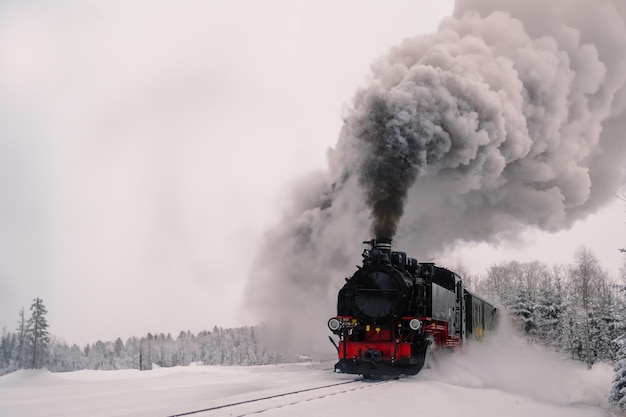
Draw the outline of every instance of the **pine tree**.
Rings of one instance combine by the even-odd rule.
[[[552,348],[558,350],[561,345],[563,337],[563,313],[564,307],[560,284],[558,277],[552,277],[550,276],[545,279],[540,288],[537,303],[535,307],[535,312],[536,332],[538,340],[543,344]]]
[[[620,411],[626,412],[626,337],[622,336],[619,341],[621,347],[616,355],[620,358],[614,365],[615,374],[612,383],[610,394],[608,398],[609,404]]]
[[[528,291],[521,287],[513,300],[512,305],[509,307],[509,311],[513,318],[518,319],[522,328],[526,334],[533,334],[535,330],[536,326],[534,315],[535,306],[531,299]]]
[[[19,312],[19,318],[17,332],[17,340],[18,344],[17,349],[17,365],[18,369],[22,369],[26,367],[26,359],[27,341],[26,337],[27,333],[27,321],[26,323],[24,308],[21,308]]]
[[[617,360],[614,364],[614,376],[610,393],[608,400],[611,406],[625,413],[626,413],[626,325],[624,324],[626,316],[626,285],[620,285],[617,294],[617,301],[619,314],[622,319],[617,321],[617,325],[615,331],[618,335],[616,342],[619,347],[615,355]],[[621,270],[623,282],[626,282],[626,259]]]
[[[6,328],[3,328],[2,335],[0,342],[0,375],[17,369],[15,360],[17,339],[15,334],[6,331]]]
[[[147,333],[147,337],[142,338],[140,342],[139,357],[139,370],[151,370],[153,367],[153,341],[154,337],[151,333]]]
[[[32,356],[31,368],[35,369],[44,367],[50,336],[47,329],[48,325],[46,318],[47,311],[41,299],[39,298],[35,298],[30,308],[31,312],[31,318],[28,320],[26,332],[26,339],[31,350]]]

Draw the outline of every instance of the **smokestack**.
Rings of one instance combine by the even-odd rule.
[[[368,241],[364,241],[363,244],[368,244],[370,245],[372,249],[378,249],[389,254],[391,253],[392,241],[392,239],[380,238],[376,238],[378,239],[373,239]]]
[[[382,263],[386,264],[390,263],[392,258],[391,255],[392,240],[384,238],[380,238],[362,242],[365,244],[369,244],[371,247],[369,254],[369,260],[375,263]]]

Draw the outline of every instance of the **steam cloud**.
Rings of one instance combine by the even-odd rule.
[[[435,253],[459,241],[489,241],[531,225],[554,232],[568,227],[606,203],[621,181],[621,164],[626,152],[626,116],[626,7],[615,1],[558,0],[548,3],[540,1],[457,0],[454,16],[443,21],[438,32],[407,39],[373,65],[372,83],[357,93],[337,145],[329,154],[329,171],[298,187],[292,210],[283,219],[282,226],[270,232],[250,278],[249,303],[267,320],[293,332],[307,322],[303,345],[312,348],[311,340],[323,339],[325,320],[332,312],[340,277],[350,273],[359,259],[360,241],[368,237],[368,226],[374,237],[395,238],[399,246],[415,255]],[[310,329],[310,321],[320,325],[320,334]]]

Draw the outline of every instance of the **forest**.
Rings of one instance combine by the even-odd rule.
[[[537,343],[573,359],[585,362],[590,366],[599,361],[614,362],[622,357],[621,349],[625,330],[624,324],[626,303],[626,295],[623,278],[609,276],[590,249],[581,246],[576,252],[573,263],[566,265],[550,265],[540,262],[521,263],[514,261],[491,266],[484,275],[468,276],[471,289],[505,309],[530,343]]]
[[[214,327],[212,331],[202,331],[197,334],[187,331],[181,331],[175,338],[170,334],[148,334],[142,337],[131,337],[124,341],[119,337],[114,341],[98,341],[80,348],[77,344],[70,345],[50,335],[46,340],[39,340],[38,352],[35,352],[34,337],[30,336],[32,330],[28,324],[24,327],[18,326],[18,332],[3,332],[0,344],[0,375],[20,369],[44,367],[53,372],[62,372],[86,369],[101,370],[132,369],[149,370],[154,366],[167,367],[197,364],[216,365],[258,365],[291,361],[293,358],[270,351],[257,340],[255,327],[244,327],[229,329]],[[35,363],[32,358],[37,358]]]
[[[616,374],[611,400],[614,404],[625,403],[623,390],[626,386],[626,304],[625,267],[621,272],[622,277],[611,277],[590,249],[582,247],[577,250],[573,263],[566,265],[550,265],[538,261],[523,263],[512,261],[493,265],[483,274],[464,273],[464,266],[456,266],[467,287],[494,303],[507,313],[529,344],[539,344],[566,357],[586,363],[590,369],[595,362],[614,363]],[[30,318],[26,318],[24,308],[19,312],[16,331],[3,330],[0,345],[0,375],[24,368],[45,368],[54,372],[79,370],[152,369],[153,365],[164,367],[198,364],[215,365],[255,365],[295,361],[298,357],[271,351],[257,339],[258,327],[244,327],[229,329],[214,327],[212,331],[203,331],[197,334],[182,330],[176,337],[162,333],[104,342],[100,341],[81,347],[75,344],[71,346],[49,334],[46,316],[47,311],[41,299],[35,298],[30,308]]]

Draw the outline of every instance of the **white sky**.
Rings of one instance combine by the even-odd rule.
[[[45,301],[51,332],[70,343],[85,343],[156,332],[198,331],[218,326],[254,324],[256,319],[241,314],[241,296],[259,237],[277,221],[292,182],[302,174],[326,167],[326,149],[335,144],[342,122],[342,114],[357,88],[366,81],[370,64],[405,37],[435,30],[441,18],[451,13],[453,1],[284,1],[86,2],[78,0],[35,3],[12,1],[0,3],[0,328],[16,329],[19,310],[38,296]],[[586,243],[615,275],[622,260],[617,248],[625,246],[623,207],[617,206],[564,235],[530,234],[522,244],[502,244],[498,249],[480,247],[450,255],[479,272],[492,263],[508,259],[570,262],[575,248]]]
[[[626,258],[618,249],[626,247],[626,204],[616,198],[616,202],[591,215],[584,221],[577,222],[570,230],[557,233],[550,233],[532,229],[526,231],[515,241],[504,241],[496,245],[480,244],[469,244],[460,248],[445,259],[437,260],[441,262],[448,262],[452,265],[459,263],[465,265],[474,273],[484,273],[490,265],[507,261],[529,262],[540,260],[549,264],[572,264],[575,260],[575,252],[582,246],[589,248],[599,261],[601,266],[606,269],[614,280],[621,280],[621,268]]]

